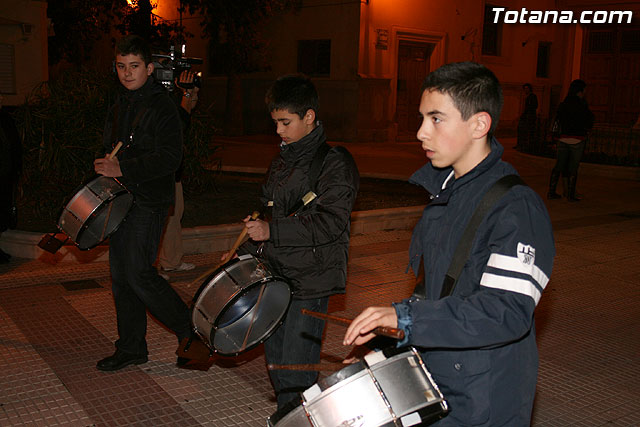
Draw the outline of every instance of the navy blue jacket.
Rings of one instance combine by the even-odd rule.
[[[417,273],[421,256],[424,261],[426,300],[409,299],[395,305],[399,327],[403,328],[407,337],[400,345],[409,344],[420,349],[426,364],[450,405],[451,413],[437,425],[529,425],[537,377],[538,357],[535,339],[534,310],[550,277],[555,250],[550,220],[545,206],[539,196],[528,186],[516,186],[510,189],[487,215],[477,231],[469,259],[460,275],[453,294],[440,299],[442,284],[457,245],[479,201],[493,183],[504,176],[517,173],[512,166],[501,160],[503,147],[493,138],[490,155],[472,170],[458,179],[454,178],[452,168],[436,169],[429,163],[415,173],[409,181],[423,186],[433,196],[413,232],[410,250],[410,266]]]

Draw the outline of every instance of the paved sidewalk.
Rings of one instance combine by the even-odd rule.
[[[0,267],[0,425],[143,426],[262,426],[276,407],[266,373],[261,346],[236,358],[216,357],[208,371],[181,370],[175,367],[176,337],[151,319],[149,323],[149,363],[110,373],[97,372],[94,362],[112,352],[117,333],[107,262],[75,263],[47,263],[40,260],[15,259]],[[574,204],[562,200],[547,202],[554,227],[557,250],[554,271],[536,313],[540,359],[540,370],[533,422],[533,426],[635,426],[640,425],[640,262],[640,184],[636,170],[581,165],[578,188],[585,200]],[[347,294],[331,298],[330,313],[352,319],[366,305],[383,304],[407,296],[413,288],[413,278],[405,272],[410,230],[386,230],[352,235]],[[364,176],[405,177],[425,161],[418,144],[347,144]],[[226,165],[262,171],[274,145],[261,142],[226,141],[222,151]],[[506,159],[513,163],[530,186],[543,195],[553,161],[519,154],[510,149],[515,141],[506,140]],[[171,282],[183,298],[189,302],[201,284],[195,279],[218,262],[220,252],[187,255],[186,260],[197,265],[195,270],[171,275]],[[341,360],[349,351],[340,344],[344,326],[328,324],[323,345],[323,363]]]

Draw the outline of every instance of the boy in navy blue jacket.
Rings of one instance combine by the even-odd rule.
[[[517,173],[513,167],[500,159],[504,149],[493,136],[502,106],[502,92],[496,76],[483,65],[467,62],[448,64],[431,73],[424,82],[420,110],[423,121],[417,135],[430,162],[415,173],[409,181],[423,186],[432,196],[413,232],[410,250],[410,265],[417,275],[422,262],[424,267],[423,297],[413,297],[388,307],[369,307],[353,320],[345,335],[344,345],[362,344],[373,338],[372,330],[379,325],[404,329],[405,339],[398,345],[412,345],[419,349],[426,364],[449,404],[450,412],[438,425],[524,426],[530,424],[537,376],[538,356],[535,338],[534,310],[549,279],[555,252],[551,224],[546,208],[538,195],[527,186],[515,185],[490,209],[476,232],[469,256],[452,293],[441,298],[443,282],[458,243],[478,204],[489,188],[502,177]]]

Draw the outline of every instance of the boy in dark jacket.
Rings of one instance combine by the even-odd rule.
[[[450,295],[441,296],[443,283],[455,250],[474,211],[487,190],[501,177],[517,173],[513,167],[501,160],[503,148],[493,136],[502,106],[502,91],[494,74],[482,65],[466,62],[445,65],[430,74],[425,80],[420,106],[423,121],[417,135],[430,162],[411,176],[411,182],[424,186],[432,197],[413,233],[410,249],[410,264],[416,275],[423,264],[425,278],[417,286],[417,295],[388,307],[369,307],[354,319],[345,334],[344,345],[363,344],[375,336],[370,332],[377,326],[398,327],[405,331],[405,339],[398,345],[412,345],[419,349],[428,368],[449,404],[450,412],[438,425],[526,426],[530,424],[537,375],[538,357],[535,339],[534,310],[549,279],[555,252],[551,225],[545,206],[537,194],[527,186],[515,185],[490,209],[477,229],[468,258]]]
[[[292,287],[293,298],[283,323],[265,343],[265,356],[268,364],[306,364],[319,362],[324,321],[301,313],[303,308],[316,312],[327,313],[329,295],[345,292],[347,260],[350,231],[350,217],[359,186],[359,175],[352,157],[346,149],[334,146],[326,154],[314,190],[318,197],[307,205],[299,209],[301,199],[312,189],[309,180],[309,173],[315,154],[326,142],[323,126],[317,119],[318,97],[315,87],[309,79],[299,76],[284,76],[275,81],[267,93],[266,102],[281,140],[281,153],[272,160],[262,191],[261,203],[267,211],[267,220],[245,221],[250,240],[242,249],[257,255],[269,264],[277,274],[287,279]],[[318,373],[314,371],[270,370],[270,375],[277,398],[279,410],[316,382]]]
[[[107,157],[94,161],[96,174],[117,178],[135,196],[135,203],[119,228],[110,238],[109,256],[113,295],[116,309],[119,339],[115,342],[116,350],[114,354],[99,361],[96,368],[103,371],[114,371],[131,364],[147,363],[146,326],[147,310],[177,335],[179,341],[192,335],[189,312],[186,305],[166,280],[159,276],[154,266],[161,234],[167,215],[169,206],[173,203],[175,191],[174,176],[182,157],[182,143],[181,124],[175,104],[161,84],[152,78],[153,66],[150,49],[140,37],[129,36],[119,41],[116,47],[116,69],[122,87],[115,104],[108,114],[103,139],[105,151],[109,154],[119,141],[123,142],[123,148],[111,159]]]

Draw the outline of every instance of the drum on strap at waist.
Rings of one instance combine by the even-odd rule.
[[[129,211],[134,202],[134,197],[117,179],[103,176],[98,176],[81,187],[64,207],[58,222],[58,228],[77,244],[80,249],[87,250],[97,246],[117,230]]]
[[[289,306],[292,296],[290,286],[286,280],[273,274],[267,263],[251,255],[243,255],[228,262],[219,268],[206,279],[194,296],[191,318],[194,329],[211,350],[222,355],[235,356],[256,346],[268,338],[282,322]]]
[[[444,417],[448,412],[448,406],[415,348],[389,349],[368,354],[363,360],[348,366],[319,381],[301,395],[301,404],[288,412],[284,411],[274,413],[267,421],[268,427],[295,427],[304,425],[319,426],[355,425],[368,427],[428,425]]]

